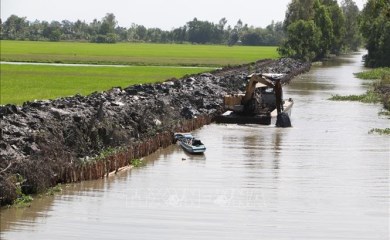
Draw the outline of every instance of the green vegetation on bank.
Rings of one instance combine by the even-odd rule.
[[[385,81],[390,78],[390,68],[377,68],[367,71],[365,71],[358,73],[355,74],[356,77],[362,79],[382,79]]]
[[[144,65],[171,66],[218,66],[235,65],[247,63],[262,59],[269,58],[274,59],[278,57],[277,47],[260,47],[238,46],[231,47],[219,45],[202,45],[180,44],[157,44],[135,43],[100,44],[76,42],[45,42],[23,41],[4,41],[1,42],[1,61],[22,62],[64,63],[99,64]]]
[[[330,100],[341,101],[358,101],[366,103],[373,103],[382,102],[385,110],[380,112],[379,115],[384,116],[390,116],[390,68],[377,68],[372,70],[358,73],[355,74],[358,78],[363,79],[372,79],[377,81],[372,82],[369,90],[365,94],[359,95],[354,95],[344,96],[336,95],[331,97]],[[370,134],[375,133],[382,135],[390,135],[390,128],[380,129],[376,128],[369,131]]]
[[[378,68],[358,73],[355,73],[355,76],[361,79],[379,80],[372,82],[370,89],[364,94],[358,95],[353,95],[345,96],[335,95],[330,98],[330,100],[341,101],[358,101],[366,103],[372,103],[383,102],[385,109],[389,110],[390,102],[389,104],[390,84],[390,68]]]
[[[356,74],[357,77],[363,79],[375,79],[379,81],[377,81],[373,83],[373,90],[379,97],[383,104],[384,108],[388,111],[390,111],[390,68],[386,67],[387,68],[379,68],[373,69],[369,71],[366,71],[359,73]],[[383,114],[381,115],[385,115],[387,114]]]
[[[381,129],[375,128],[373,130],[372,128],[369,132],[370,134],[375,133],[379,134],[380,135],[390,135],[390,128]]]
[[[33,200],[32,196],[27,194],[24,194],[22,190],[22,186],[21,185],[27,180],[18,174],[14,175],[16,176],[13,176],[15,182],[17,182],[16,187],[16,195],[17,197],[13,203],[14,206],[19,207],[26,207],[30,206],[30,205]]]
[[[380,96],[372,90],[368,90],[365,94],[357,95],[352,95],[344,96],[338,95],[334,95],[328,100],[339,101],[357,101],[365,103],[376,103],[380,102]]]
[[[41,198],[44,196],[53,196],[58,194],[62,192],[63,190],[62,186],[61,184],[57,184],[56,186],[48,188],[43,192],[38,194],[34,194],[34,198],[32,194],[24,194],[22,191],[21,186],[21,182],[19,182],[17,186],[16,191],[17,197],[12,204],[13,205],[8,205],[5,207],[9,208],[14,207],[19,208],[23,208],[30,207],[35,197],[36,198]]]
[[[57,194],[62,192],[63,188],[62,190],[62,186],[61,184],[57,184],[57,185],[48,189],[46,193],[47,196],[53,196]]]
[[[95,91],[102,91],[107,90],[113,87],[125,87],[136,84],[160,82],[172,78],[179,78],[188,74],[194,74],[210,70],[209,68],[183,68],[142,66],[126,67],[80,67],[29,65],[17,65],[1,64],[1,91],[0,104],[21,104],[26,101],[31,101],[37,99],[50,99],[78,94],[87,95]]]
[[[141,167],[146,165],[146,162],[141,159],[135,159],[131,160],[131,165],[132,165],[137,168],[137,167]]]
[[[31,195],[27,195],[21,192],[19,185],[17,189],[17,193],[18,197],[15,200],[13,204],[14,206],[19,208],[28,207],[30,206],[32,201],[33,201],[33,197]]]

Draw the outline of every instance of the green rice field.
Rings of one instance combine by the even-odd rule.
[[[105,44],[99,44],[75,42],[43,42],[21,41],[0,41],[1,47],[1,62],[59,63],[74,64],[111,65],[128,65],[123,67],[109,66],[70,66],[1,64],[0,105],[9,104],[21,104],[26,101],[32,101],[36,99],[50,99],[77,94],[86,95],[96,91],[103,91],[118,86],[124,87],[135,84],[161,82],[172,77],[179,78],[188,74],[193,74],[208,71],[222,66],[244,64],[262,59],[278,57],[276,47],[252,47],[236,46],[232,47],[216,45],[165,44],[129,43]],[[196,68],[182,68],[186,66],[191,66]]]
[[[22,41],[1,41],[1,61],[24,62],[63,63],[113,64],[136,65],[180,66],[212,66],[216,67],[221,66],[242,64],[252,62],[261,59],[278,57],[277,47],[257,47],[237,46],[231,47],[219,45],[202,45],[180,44],[158,44],[136,43],[101,44],[72,42],[44,42]]]
[[[21,104],[26,101],[31,101],[37,99],[51,99],[59,97],[74,95],[78,93],[82,95],[87,95],[95,91],[102,91],[107,90],[113,87],[126,87],[134,84],[159,82],[174,77],[178,78],[188,74],[193,74],[206,71],[212,69],[206,68],[183,68],[165,67],[143,66],[113,67],[89,67],[49,66],[27,65],[17,65],[1,64],[1,90],[0,105],[9,104]]]

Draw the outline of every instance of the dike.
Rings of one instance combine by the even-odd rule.
[[[58,99],[27,102],[20,106],[10,105],[0,106],[0,205],[12,204],[20,190],[25,194],[29,194],[41,192],[59,183],[69,183],[102,178],[132,164],[133,159],[139,159],[173,143],[173,133],[190,131],[211,123],[214,117],[222,112],[222,97],[227,94],[236,93],[245,89],[247,74],[254,72],[265,72],[286,73],[285,81],[289,81],[295,76],[309,70],[311,65],[287,58],[276,60],[263,60],[250,64],[225,68],[208,73],[189,76],[179,79],[169,79],[162,83],[135,85],[125,88],[116,88],[103,92],[96,92],[86,96],[77,95]]]

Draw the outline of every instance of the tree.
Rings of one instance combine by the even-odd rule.
[[[279,53],[284,56],[290,56],[308,61],[313,60],[317,55],[321,34],[320,29],[316,25],[313,20],[306,21],[304,20],[298,20],[289,25],[287,30],[289,38],[282,46],[278,48]]]
[[[329,49],[330,53],[334,54],[338,54],[341,52],[343,45],[345,33],[345,18],[343,13],[342,10],[338,4],[336,0],[322,0],[322,4],[324,5],[327,10],[327,11],[332,23],[332,33],[333,37],[331,39],[331,44]]]
[[[89,40],[90,37],[89,28],[88,24],[83,21],[77,20],[73,25],[73,39],[76,40]]]
[[[117,22],[115,18],[115,15],[111,13],[107,13],[105,17],[103,18],[101,23],[99,22],[94,21],[94,25],[93,25],[95,34],[97,31],[98,35],[96,37],[92,38],[92,42],[103,43],[114,43],[118,40],[118,36],[115,32],[115,27],[116,29]]]
[[[272,21],[271,24],[266,27],[263,34],[265,35],[263,37],[264,41],[264,45],[277,46],[279,46],[284,38],[285,38],[285,32],[283,28],[283,23],[281,22],[276,22]]]
[[[300,20],[309,20],[313,19],[314,15],[314,11],[313,7],[314,3],[314,0],[292,0],[292,1],[288,6],[285,16],[284,25],[284,29],[287,30],[288,26],[294,22]]]
[[[228,45],[231,46],[235,45],[238,41],[239,39],[239,35],[237,29],[233,29],[230,34],[228,42]]]
[[[118,37],[120,41],[128,41],[128,34],[129,36],[127,29],[123,27],[117,27],[115,30],[115,32]]]
[[[47,22],[37,20],[31,23],[25,19],[14,15],[1,24],[1,39],[27,39],[35,41],[45,40],[56,41],[64,40],[87,41],[101,43],[114,43],[117,41],[140,41],[162,43],[175,42],[177,43],[190,42],[201,44],[211,43],[214,44],[228,44],[231,46],[239,42],[242,37],[244,45],[277,45],[284,36],[283,31],[282,23],[271,23],[266,29],[250,27],[239,20],[233,29],[229,24],[227,27],[227,18],[222,18],[216,23],[205,21],[200,21],[195,18],[191,21],[187,22],[184,26],[168,31],[164,31],[158,28],[148,28],[133,23],[130,28],[126,28],[118,26],[115,15],[111,13],[107,13],[100,21],[96,19],[89,23],[79,20],[72,22],[67,20]]]
[[[29,23],[27,22],[25,17],[22,18],[15,15],[11,15],[4,23],[2,26],[3,34],[2,38],[3,37],[4,39],[17,40],[23,40],[27,38],[28,29]]]
[[[173,41],[178,43],[182,43],[186,41],[187,41],[187,26],[182,26],[184,27],[177,28],[173,30],[171,34],[172,34],[172,39]]]
[[[366,41],[366,47],[369,53],[364,57],[365,61],[365,65],[369,67],[373,67],[390,66],[390,3],[386,0],[368,0],[362,11],[361,22],[361,28],[362,34]]]
[[[212,42],[212,38],[214,30],[215,25],[207,21],[198,21],[196,17],[193,20],[187,23],[188,29],[188,40],[192,43],[198,43],[203,44]]]
[[[260,34],[254,31],[250,31],[243,34],[241,40],[243,45],[250,45],[254,46],[256,45],[260,45],[262,41]]]
[[[100,26],[99,34],[106,35],[110,33],[115,33],[115,30],[117,23],[115,16],[113,13],[107,13],[105,17],[102,19],[102,23]]]
[[[88,34],[91,36],[97,36],[95,35],[99,34],[100,29],[101,25],[101,22],[96,19],[95,18],[92,22],[92,23],[89,24],[88,29]]]
[[[234,27],[234,30],[235,28],[238,32],[239,34],[241,30],[242,30],[243,26],[243,21],[242,23],[241,19],[239,19]]]
[[[219,20],[218,25],[217,24],[214,28],[214,34],[212,43],[213,42],[218,44],[222,44],[228,35],[228,34],[229,33],[225,34],[225,27],[227,23],[227,22],[226,18],[223,18]],[[225,42],[226,44],[226,41]]]
[[[147,30],[147,41],[157,43],[157,42],[161,42],[162,34],[163,36],[163,31],[161,29],[157,28],[150,28],[148,29]]]
[[[42,29],[42,35],[45,40],[56,41],[60,41],[61,38],[63,33],[62,32],[62,27],[61,23],[57,21],[53,21],[49,24],[48,22],[44,21],[42,23],[41,21]]]
[[[333,25],[333,37],[334,35],[333,42],[331,48],[331,53],[336,54],[342,53],[341,52],[344,45],[345,31],[346,33],[345,24],[345,17],[343,13],[341,8],[337,4],[330,7],[329,6],[330,15]]]
[[[343,44],[347,50],[357,51],[358,49],[362,44],[362,37],[359,28],[359,22],[358,24],[360,12],[359,9],[355,3],[351,0],[343,0],[341,9],[342,7],[343,14],[345,18],[345,34],[343,40]]]
[[[136,28],[136,39],[140,41],[145,41],[146,39],[147,29],[142,25],[138,25]]]
[[[340,54],[343,48],[345,32],[345,18],[343,12],[338,4],[336,0],[292,0],[288,7],[286,14],[286,18],[284,22],[284,27],[287,31],[287,39],[280,48],[280,53],[288,57],[290,53],[295,56],[300,56],[310,60],[319,59],[324,57],[329,54]],[[302,34],[295,30],[300,28],[307,30],[312,29],[314,34],[319,34],[319,38],[316,36],[311,39],[319,41],[311,44],[300,44],[301,47],[310,47],[310,49],[302,50],[297,49],[297,46],[292,45],[290,39],[296,42],[298,36],[304,37]],[[291,28],[289,27],[299,21],[303,21]],[[312,28],[310,21],[314,22],[316,28]],[[312,47],[316,45],[316,49]]]
[[[241,19],[239,19],[234,27],[235,32],[237,33],[239,38],[238,40],[239,42],[243,29],[243,21],[242,23]]]
[[[4,35],[3,30],[3,23],[1,17],[0,19],[0,40],[3,40],[3,33]]]
[[[327,8],[323,5],[320,4],[319,0],[316,0],[314,4],[314,22],[319,29],[320,29],[320,34],[321,34],[318,46],[317,55],[316,57],[322,58],[323,57],[328,53],[332,45],[334,36],[333,33],[333,24],[328,12]]]
[[[63,39],[68,40],[72,40],[72,39],[74,35],[74,30],[73,23],[67,20],[63,20],[61,23],[62,27],[62,31],[63,35],[62,34]]]

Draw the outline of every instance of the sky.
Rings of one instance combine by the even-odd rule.
[[[90,23],[95,19],[101,20],[108,13],[113,13],[116,17],[119,26],[128,28],[133,23],[147,27],[147,28],[156,27],[167,30],[182,26],[196,17],[199,20],[207,21],[218,23],[221,18],[225,17],[228,21],[227,25],[234,26],[240,18],[244,24],[257,27],[265,27],[273,21],[283,21],[288,4],[292,0],[180,0],[107,0],[103,1],[99,0],[0,0],[1,6],[1,18],[4,22],[10,15],[14,14],[20,17],[25,17],[30,21],[38,20],[50,22],[54,20],[58,21],[67,20],[74,22],[80,20]],[[355,0],[357,5],[361,10],[366,0]]]

